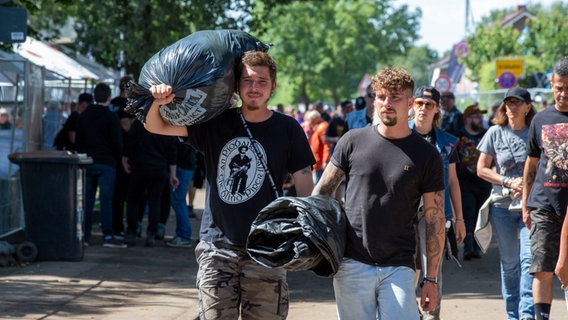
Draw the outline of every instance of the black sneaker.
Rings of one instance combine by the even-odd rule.
[[[156,242],[155,237],[155,236],[150,235],[146,237],[145,246],[148,247],[155,247]]]
[[[103,246],[103,247],[112,248],[127,248],[127,245],[125,244],[121,241],[113,237],[111,238],[104,239]]]
[[[160,223],[157,227],[157,231],[155,235],[155,239],[158,240],[163,240],[165,236],[165,225]]]

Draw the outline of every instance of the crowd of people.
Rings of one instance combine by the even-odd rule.
[[[80,93],[74,109],[68,117],[62,117],[62,108],[51,103],[43,119],[44,125],[43,130],[51,134],[44,136],[42,150],[64,150],[86,154],[93,159],[93,164],[86,167],[85,214],[83,229],[83,242],[86,247],[91,243],[93,221],[98,221],[103,237],[103,246],[111,248],[124,248],[137,245],[137,239],[143,237],[142,222],[146,215],[148,219],[144,244],[148,247],[154,247],[157,240],[166,240],[165,244],[172,247],[189,248],[193,246],[190,218],[197,218],[192,209],[193,172],[200,172],[196,154],[193,148],[174,137],[162,136],[149,133],[141,122],[125,110],[127,104],[126,87],[133,77],[125,76],[119,82],[120,94],[113,99],[110,86],[104,83],[97,84],[92,93]],[[165,239],[165,227],[172,208],[174,212],[176,227],[174,235],[169,239]],[[98,217],[95,217],[95,204],[98,197],[99,202]],[[196,188],[201,188],[200,175]]]
[[[274,110],[268,103],[276,88],[277,65],[267,52],[246,52],[237,69],[237,85],[242,107],[230,108],[209,121],[191,126],[175,126],[161,118],[158,107],[171,102],[175,96],[169,83],[150,87],[154,100],[143,123],[124,111],[126,100],[124,89],[131,77],[120,80],[121,94],[112,100],[110,86],[100,83],[92,94],[80,94],[76,110],[62,127],[53,147],[85,153],[95,162],[86,169],[85,245],[90,244],[95,198],[98,192],[104,247],[123,248],[137,244],[144,215],[148,215],[145,246],[156,247],[156,240],[165,240],[165,225],[173,207],[176,222],[175,234],[165,244],[174,247],[195,248],[200,315],[204,319],[237,318],[286,319],[289,304],[285,269],[263,267],[249,257],[246,251],[246,237],[258,212],[279,196],[327,195],[342,202],[347,220],[345,254],[333,281],[339,319],[440,319],[442,295],[442,263],[445,257],[459,262],[482,258],[484,250],[476,239],[477,220],[483,211],[491,225],[500,253],[501,285],[507,320],[550,319],[554,274],[559,278],[564,288],[568,287],[568,223],[565,218],[568,202],[568,57],[558,59],[550,82],[555,102],[538,113],[528,89],[514,86],[493,106],[467,105],[460,111],[453,92],[441,92],[429,85],[417,86],[407,70],[385,67],[374,76],[364,95],[353,100],[346,99],[333,109],[319,101],[308,105],[304,113],[278,103]],[[197,245],[192,240],[191,222],[194,188],[203,186],[207,194]],[[462,242],[463,254],[456,252]],[[491,109],[491,117],[483,116]]]

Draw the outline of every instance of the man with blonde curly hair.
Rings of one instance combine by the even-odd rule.
[[[318,185],[314,189],[313,194],[332,195],[344,176],[348,177],[345,208],[348,221],[345,255],[339,270],[333,279],[339,319],[392,319],[415,320],[419,318],[414,287],[415,267],[415,217],[422,200],[426,222],[428,269],[422,284],[421,308],[428,312],[435,307],[437,299],[437,272],[443,250],[445,228],[443,163],[438,151],[420,136],[410,130],[408,123],[408,113],[413,104],[414,81],[406,71],[396,68],[385,68],[373,77],[371,85],[375,93],[374,108],[376,124],[346,133],[339,141]]]

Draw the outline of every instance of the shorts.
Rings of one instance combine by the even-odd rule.
[[[260,265],[251,259],[243,248],[234,247],[222,244],[200,241],[195,250],[199,266],[196,283],[199,297],[199,311],[200,319],[238,319],[240,314],[242,319],[286,319],[289,307],[288,286],[286,280],[286,271],[281,268],[271,269]]]
[[[559,255],[560,237],[563,219],[555,213],[546,211],[540,209],[531,210],[531,229],[530,233],[532,261],[529,271],[532,274],[539,272],[554,272]]]

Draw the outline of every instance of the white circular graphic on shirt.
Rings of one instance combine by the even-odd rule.
[[[230,140],[222,149],[217,170],[217,184],[219,196],[223,202],[230,204],[237,204],[245,202],[254,196],[262,186],[266,175],[264,168],[260,163],[249,138],[245,137],[241,137]],[[266,154],[259,142],[254,143],[264,159],[266,159]]]

